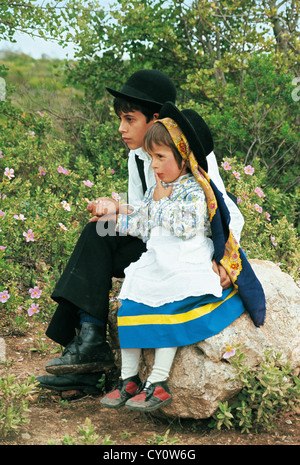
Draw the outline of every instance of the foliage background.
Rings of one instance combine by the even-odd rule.
[[[249,258],[271,259],[299,283],[299,106],[300,92],[297,77],[299,4],[294,1],[211,0],[197,1],[168,0],[115,1],[110,8],[102,8],[101,1],[80,2],[76,0],[44,3],[31,1],[26,3],[3,0],[1,4],[1,21],[0,36],[13,41],[15,30],[21,29],[34,36],[53,37],[63,44],[70,40],[77,44],[77,57],[71,61],[43,59],[35,60],[25,55],[1,54],[0,75],[6,82],[6,98],[0,101],[0,287],[2,322],[13,333],[25,332],[28,321],[28,309],[38,302],[33,318],[49,319],[54,309],[49,295],[89,217],[86,211],[86,201],[101,196],[127,192],[127,149],[122,144],[118,135],[118,121],[112,109],[112,99],[105,90],[106,85],[119,88],[134,71],[143,68],[161,69],[174,80],[178,91],[178,105],[182,108],[193,108],[200,112],[212,130],[221,174],[228,190],[237,196],[245,221],[241,244]],[[38,300],[28,291],[37,285],[42,292]],[[35,239],[27,242],[24,235],[31,228]],[[6,168],[14,170],[11,179],[5,174]],[[88,180],[93,184],[91,188],[83,182]]]

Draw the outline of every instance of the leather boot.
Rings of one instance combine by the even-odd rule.
[[[87,394],[101,394],[103,391],[103,387],[99,384],[102,373],[100,372],[98,373],[75,374],[63,375],[59,376],[51,375],[41,376],[36,378],[42,388],[56,391],[61,392],[67,391],[74,390],[82,391]]]
[[[73,340],[65,349],[62,356],[51,360],[46,363],[46,371],[52,374],[59,375],[73,373],[77,374],[81,373],[98,372],[110,368],[114,366],[114,359],[110,348],[105,339],[103,328],[91,323],[83,323],[81,330],[79,335],[75,336]]]

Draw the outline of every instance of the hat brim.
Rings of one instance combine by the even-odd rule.
[[[181,111],[171,102],[166,102],[163,106],[159,114],[159,119],[167,118],[168,117],[174,120],[178,125],[188,141],[189,145],[197,160],[199,165],[207,172],[208,168],[206,157],[209,153],[206,153],[204,148],[196,132],[193,127],[189,121]],[[199,118],[201,118],[199,114]]]
[[[157,106],[162,107],[163,103],[155,101],[145,97],[142,93],[135,90],[130,91],[132,90],[130,88],[124,92],[122,92],[106,87],[106,90],[112,95],[117,98],[121,98],[127,100],[129,100],[138,104],[143,104],[147,106]]]

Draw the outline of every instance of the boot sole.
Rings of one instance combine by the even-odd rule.
[[[101,394],[103,390],[98,390],[97,388],[84,386],[72,385],[60,387],[44,384],[40,383],[40,387],[51,390],[59,392],[70,391],[74,390],[79,391],[81,391],[87,394]]]
[[[126,401],[125,401],[121,403],[116,405],[117,404],[105,404],[100,401],[100,405],[104,408],[114,409],[118,409],[124,406]]]
[[[127,409],[137,411],[144,412],[148,412],[156,410],[161,408],[172,402],[172,398],[158,404],[150,406],[141,407],[136,406],[132,406],[132,404],[129,404],[129,406],[126,402],[125,406]]]
[[[59,375],[69,374],[92,373],[110,369],[115,366],[113,361],[101,364],[97,362],[86,364],[63,365],[51,366],[46,366],[46,371],[52,374]]]

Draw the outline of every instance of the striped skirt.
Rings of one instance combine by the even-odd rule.
[[[220,332],[240,316],[245,311],[242,302],[236,290],[231,288],[223,291],[222,297],[207,295],[196,297],[190,297],[183,300],[165,304],[159,307],[152,307],[127,299],[123,300],[118,313],[118,325],[120,348],[145,348],[178,347],[195,343],[208,338]]]

